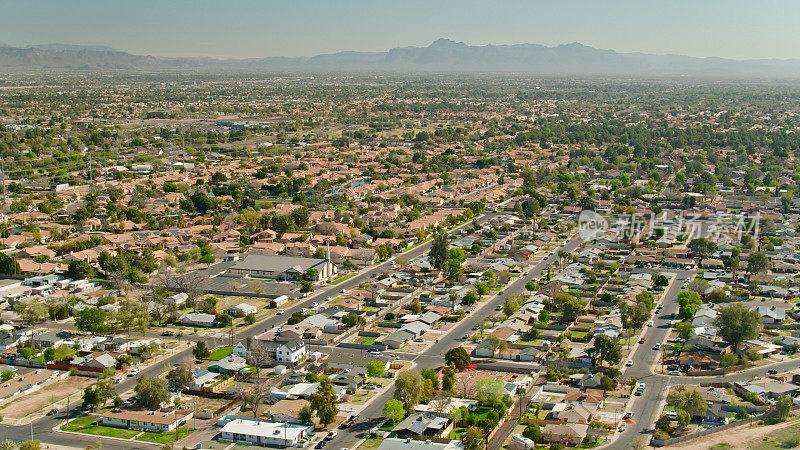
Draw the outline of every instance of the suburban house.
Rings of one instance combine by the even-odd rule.
[[[117,409],[107,412],[101,416],[100,423],[101,425],[154,432],[162,432],[174,430],[177,426],[185,424],[187,419],[191,417],[191,412],[188,416],[175,412],[145,411],[123,410]]]
[[[301,340],[294,340],[278,346],[275,351],[275,360],[281,362],[286,362],[294,364],[301,362],[306,358],[308,354],[305,342]]]
[[[308,400],[302,399],[284,399],[286,400],[281,400],[272,405],[269,405],[264,415],[274,422],[302,424],[302,422],[299,417],[299,413],[302,408],[310,405]]]
[[[307,271],[314,268],[317,272],[317,280],[330,280],[338,271],[332,262],[328,259],[324,259],[256,254],[249,254],[242,260],[233,265],[229,270],[230,273],[239,275],[291,281],[298,280]]]
[[[427,413],[412,413],[392,429],[392,432],[395,436],[403,438],[408,438],[424,436],[431,437],[442,437],[447,435],[453,428],[453,424],[448,417],[439,417],[435,415]]]
[[[226,309],[225,312],[229,315],[233,317],[244,317],[250,314],[256,314],[258,310],[257,307],[251,305],[246,303],[239,303],[241,304],[234,305]]]
[[[196,326],[201,327],[213,327],[215,323],[216,316],[212,314],[198,313],[185,313],[180,316],[179,321],[182,325]]]
[[[224,374],[233,374],[240,373],[247,369],[246,359],[232,354],[224,358],[209,364],[208,371]]]
[[[586,436],[589,428],[589,424],[568,423],[558,424],[546,424],[542,430],[542,440],[549,443],[558,442],[565,446],[576,446],[580,444]]]
[[[313,431],[313,427],[302,424],[271,422],[255,419],[236,418],[223,426],[220,432],[220,440],[239,444],[278,447],[298,447],[309,438]]]

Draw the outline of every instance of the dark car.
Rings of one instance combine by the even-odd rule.
[[[174,332],[167,330],[166,330],[161,333],[162,336],[174,336],[175,334]]]
[[[327,441],[325,440],[321,440],[316,444],[314,448],[316,449],[320,449],[324,447],[326,445]]]
[[[47,416],[51,416],[58,413],[58,409],[55,409],[55,408],[48,411]]]

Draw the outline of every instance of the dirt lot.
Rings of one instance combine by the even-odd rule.
[[[780,430],[794,425],[795,427],[800,422],[796,420],[790,420],[790,421],[775,425],[756,427],[758,426],[744,426],[740,428],[730,429],[720,433],[713,434],[705,438],[693,440],[669,447],[673,449],[682,449],[691,450],[710,449],[715,446],[720,446],[714,448],[744,449],[756,448],[764,445],[764,437],[773,434],[778,435]],[[780,448],[779,445],[774,448]]]
[[[0,406],[0,414],[7,418],[18,419],[47,408],[51,404],[55,402],[66,398],[69,395],[79,392],[96,381],[92,378],[76,376],[70,376],[63,380],[52,381],[37,391],[27,395],[21,396],[11,401]],[[73,397],[71,401],[81,402],[80,397]]]

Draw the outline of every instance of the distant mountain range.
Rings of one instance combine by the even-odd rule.
[[[51,44],[23,47],[0,46],[0,72],[16,70],[79,71],[181,71],[212,72],[241,71],[258,72],[281,71],[298,72],[477,73],[586,76],[593,75],[628,76],[691,76],[732,78],[800,78],[800,59],[783,60],[767,59],[742,61],[720,58],[699,58],[676,55],[657,55],[641,53],[621,53],[611,50],[602,50],[576,43],[560,45],[553,47],[530,44],[473,46],[440,38],[427,47],[398,47],[385,52],[359,52],[347,51],[304,58],[276,57],[227,60],[210,58],[173,58],[135,55],[103,46],[80,46],[60,44]]]

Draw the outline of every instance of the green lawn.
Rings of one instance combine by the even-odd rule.
[[[210,360],[217,361],[222,359],[228,356],[232,353],[233,347],[229,346],[221,347],[217,348],[212,351],[207,359]]]
[[[176,439],[176,431],[172,431],[170,432],[164,432],[158,433],[144,432],[135,439],[139,441],[158,443],[161,444],[173,443]],[[178,441],[194,431],[194,429],[190,428],[185,429],[181,428],[178,432]]]
[[[97,418],[94,416],[87,416],[89,415],[77,418],[62,426],[61,430],[101,436],[129,439],[140,433],[140,431],[137,431],[124,429],[105,426],[95,425]]]
[[[375,390],[369,391],[360,391],[350,396],[350,400],[349,403],[360,405],[366,403],[369,399],[375,395]]]
[[[329,283],[331,285],[336,285],[353,277],[357,275],[357,272],[349,274],[340,277],[334,280]]]
[[[386,420],[380,427],[379,429],[383,431],[391,431],[397,424],[390,420]]]
[[[383,439],[381,438],[370,438],[366,440],[357,448],[360,449],[368,450],[371,449],[377,449],[380,445]]]

